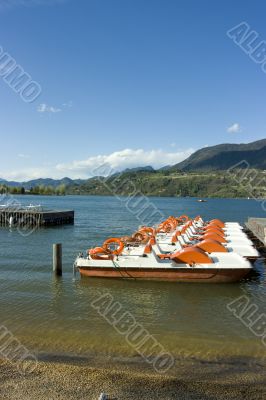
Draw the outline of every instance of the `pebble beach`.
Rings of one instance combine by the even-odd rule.
[[[0,361],[0,398],[4,400],[13,400],[17,399],[30,400],[63,400],[82,399],[97,400],[102,392],[108,394],[110,400],[162,399],[167,400],[177,399],[192,400],[196,399],[207,400],[244,400],[261,400],[266,398],[266,392],[265,365],[255,360],[223,360],[219,362],[186,360],[177,361],[174,370],[165,375],[160,375],[139,361],[125,362],[115,362],[107,360],[104,365],[92,360],[75,360],[54,356],[52,361],[39,361],[36,369],[30,374],[23,376],[18,373],[16,366],[4,361]]]

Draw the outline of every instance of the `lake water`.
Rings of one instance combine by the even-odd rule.
[[[74,196],[59,197],[20,196],[16,197],[22,204],[39,203],[50,208],[75,209],[75,225],[40,229],[28,236],[23,236],[15,229],[0,228],[0,323],[4,325],[27,347],[38,354],[63,354],[83,356],[91,355],[117,357],[128,357],[136,355],[135,351],[90,305],[93,296],[107,291],[123,306],[124,311],[130,311],[138,322],[144,326],[166,349],[176,356],[196,356],[203,359],[207,358],[228,356],[265,358],[265,347],[258,338],[231,313],[226,307],[229,302],[244,294],[249,297],[251,302],[257,304],[259,314],[264,311],[266,297],[265,280],[265,265],[262,259],[256,262],[256,272],[249,280],[236,284],[181,284],[161,282],[113,280],[103,279],[80,279],[79,275],[74,277],[72,271],[73,261],[78,253],[103,242],[108,237],[130,234],[140,225],[140,221],[129,211],[120,200],[112,197]],[[200,214],[207,219],[217,217],[224,220],[244,223],[249,216],[265,217],[265,213],[262,209],[260,203],[254,200],[220,199],[210,199],[205,203],[199,203],[193,198],[150,198],[152,202],[165,216],[187,214],[192,217]],[[60,280],[52,276],[52,244],[58,242],[63,244],[64,275]]]

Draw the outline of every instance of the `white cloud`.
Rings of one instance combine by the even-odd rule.
[[[43,168],[26,168],[18,171],[12,171],[7,173],[5,172],[1,172],[0,170],[0,177],[7,180],[12,180],[21,182],[23,181],[27,181],[33,179],[37,179],[41,177],[50,177],[49,174],[50,172],[53,173],[47,169]]]
[[[71,100],[67,102],[62,104],[63,107],[68,108],[72,108],[73,104],[73,103]]]
[[[114,172],[121,171],[127,168],[131,168],[150,165],[155,168],[159,168],[166,165],[171,165],[182,161],[190,155],[193,151],[193,149],[189,149],[184,151],[174,152],[169,153],[162,150],[154,150],[146,151],[142,149],[132,150],[134,149],[125,149],[106,155],[101,155],[90,157],[86,160],[74,161],[68,164],[58,164],[56,167],[57,171],[66,171],[73,176],[78,177],[86,177],[95,175],[102,165],[108,165]]]
[[[240,123],[236,123],[232,124],[229,128],[228,126],[227,131],[229,133],[237,133],[241,132],[241,128],[239,124]]]
[[[57,113],[63,111],[61,110],[63,109],[52,106],[50,106],[44,103],[40,103],[37,108],[37,112],[42,113],[46,113],[44,112],[51,113]],[[62,104],[62,107],[65,108],[72,108],[73,104],[72,100]]]
[[[77,160],[66,164],[64,163],[52,166],[48,165],[42,167],[30,168],[23,170],[6,173],[0,171],[0,177],[9,180],[18,180],[20,181],[34,179],[42,177],[45,178],[49,177],[57,179],[67,176],[73,179],[83,178],[84,179],[97,175],[102,175],[104,170],[110,173],[110,169],[114,173],[125,169],[150,165],[155,168],[159,168],[168,165],[172,165],[182,161],[185,159],[195,151],[194,149],[181,150],[176,152],[168,152],[161,150],[152,150],[146,151],[142,149],[132,150],[134,149],[125,149],[123,150],[114,152],[110,154],[93,156],[83,160]],[[100,167],[104,165],[104,169]]]
[[[18,155],[19,158],[24,158],[25,159],[30,157],[31,156],[21,153],[19,154]]]
[[[37,112],[42,113],[48,112],[49,113],[57,113],[63,111],[59,108],[58,108],[51,106],[46,105],[48,104],[42,103],[40,104],[39,104],[37,108]]]

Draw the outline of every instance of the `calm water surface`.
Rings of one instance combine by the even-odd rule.
[[[134,317],[170,351],[177,356],[182,355],[197,355],[202,358],[216,356],[241,356],[265,357],[265,348],[257,337],[227,310],[226,305],[231,301],[244,294],[258,305],[260,314],[264,311],[266,300],[264,260],[259,260],[256,264],[256,274],[246,281],[236,284],[223,285],[193,284],[180,284],[160,282],[128,281],[101,279],[81,279],[78,275],[74,278],[72,271],[73,262],[78,252],[101,243],[108,237],[128,234],[136,230],[140,223],[123,205],[119,200],[112,197],[69,196],[63,197],[49,197],[17,196],[21,204],[40,203],[50,208],[75,209],[75,226],[41,229],[26,237],[19,234],[18,230],[0,229],[0,322],[16,335],[24,344],[37,353],[52,353],[76,355],[91,355],[130,356],[136,354],[123,339],[90,305],[92,298],[103,291],[109,291]],[[211,199],[206,203],[198,203],[195,199],[151,198],[152,202],[167,216],[185,214],[192,216],[200,214],[207,219],[216,217],[226,220],[244,223],[249,216],[266,217],[258,201],[248,200]],[[64,274],[62,279],[55,279],[51,274],[52,254],[52,245],[55,241],[63,243]]]

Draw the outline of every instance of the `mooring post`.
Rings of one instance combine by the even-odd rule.
[[[58,244],[53,244],[53,271],[55,275],[60,276],[62,275],[62,244],[60,243],[56,243]]]

